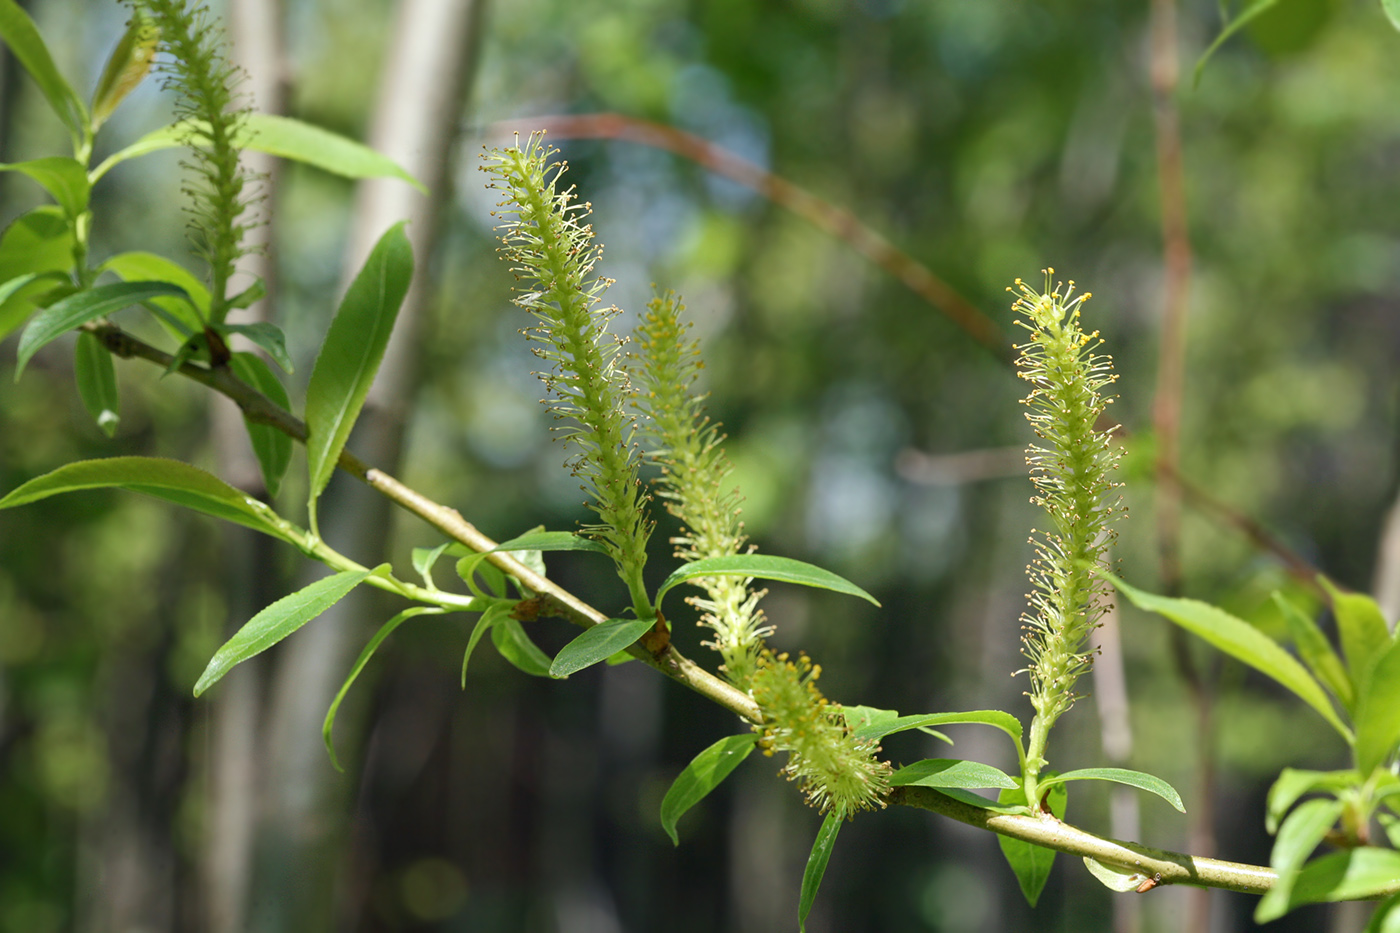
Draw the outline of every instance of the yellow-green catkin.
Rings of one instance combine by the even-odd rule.
[[[799,785],[809,804],[823,812],[833,811],[847,818],[860,811],[882,806],[889,789],[890,765],[874,756],[879,750],[879,743],[856,741],[839,708],[829,703],[815,684],[822,671],[804,654],[793,660],[786,652],[775,656],[765,648],[758,654],[751,692],[766,716],[762,726],[754,728],[761,733],[760,747],[769,755],[782,750],[790,756],[781,772]]]
[[[1109,356],[1093,352],[1101,345],[1097,330],[1086,334],[1080,326],[1080,311],[1089,294],[1074,296],[1074,283],[1051,285],[1053,270],[1046,270],[1046,289],[1038,292],[1016,279],[1019,294],[1013,308],[1024,317],[1016,322],[1030,333],[1028,341],[1019,346],[1018,372],[1033,387],[1024,401],[1038,440],[1028,448],[1027,459],[1036,494],[1031,501],[1043,508],[1047,522],[1032,537],[1036,555],[1028,570],[1031,586],[1028,611],[1023,615],[1023,650],[1029,662],[1030,697],[1035,712],[1027,755],[1026,788],[1029,800],[1036,801],[1036,786],[1051,726],[1076,701],[1075,682],[1091,665],[1090,634],[1106,608],[1106,585],[1095,571],[1107,563],[1107,550],[1114,535],[1109,524],[1121,510],[1110,473],[1120,456],[1111,436],[1114,428],[1098,424],[1111,400],[1102,394],[1116,379]]]
[[[187,142],[190,150],[189,179],[183,189],[189,201],[189,232],[194,251],[208,264],[210,277],[210,320],[221,324],[232,306],[228,288],[237,260],[248,252],[244,235],[257,224],[245,218],[250,205],[256,200],[248,174],[241,163],[237,138],[249,111],[235,91],[241,73],[229,62],[222,48],[222,35],[205,6],[195,0],[130,0],[137,17],[145,20],[147,31],[159,36],[159,47],[171,57],[155,65],[166,77],[166,86],[176,92],[176,117],[191,126]]]
[[[724,437],[704,413],[704,396],[693,391],[702,364],[697,341],[686,339],[690,324],[680,319],[685,307],[673,292],[655,297],[632,335],[638,350],[629,355],[633,370],[634,405],[646,418],[642,430],[652,446],[647,455],[660,465],[661,472],[654,482],[668,510],[684,524],[681,534],[671,539],[677,559],[689,561],[740,554],[745,545],[738,490],[727,484],[731,469],[720,445]],[[701,611],[700,624],[714,631],[713,640],[705,643],[721,653],[725,673],[741,690],[750,687],[762,641],[771,631],[757,605],[763,593],[752,591],[750,578],[723,576],[692,580],[706,595],[690,597],[687,601]]]
[[[502,254],[521,283],[514,302],[531,313],[538,324],[525,330],[536,354],[550,369],[540,375],[553,398],[546,400],[561,423],[554,430],[576,449],[568,464],[590,497],[589,507],[598,515],[598,523],[583,529],[607,548],[629,588],[638,615],[649,615],[652,610],[641,577],[651,525],[645,514],[645,496],[638,477],[640,457],[632,440],[635,425],[625,409],[630,390],[626,373],[618,363],[620,343],[606,328],[619,309],[598,307],[601,295],[612,281],[591,274],[602,252],[586,219],[591,205],[577,202],[573,187],[561,189],[559,181],[567,165],[549,160],[553,153],[536,133],[525,144],[486,152],[484,170],[494,179],[488,187],[500,189],[506,198],[500,203]]]

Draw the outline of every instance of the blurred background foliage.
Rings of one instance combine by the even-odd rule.
[[[438,254],[419,260],[433,299],[401,477],[500,539],[539,524],[571,529],[586,513],[549,428],[493,234],[476,152],[541,115],[612,111],[696,133],[848,210],[933,270],[1016,339],[1004,287],[1049,265],[1096,294],[1085,310],[1122,372],[1115,414],[1133,433],[1119,551],[1128,580],[1158,588],[1150,436],[1165,275],[1147,53],[1150,4],[1099,0],[710,0],[508,0],[489,7],[454,168]],[[790,212],[675,155],[625,142],[556,140],[596,222],[623,329],[657,286],[682,292],[706,352],[710,414],[725,425],[749,533],[763,550],[826,565],[879,595],[885,608],[775,585],[766,603],[781,648],[811,653],[832,699],[912,712],[1001,707],[1026,715],[1017,644],[1031,523],[1020,384],[1005,365],[896,280]],[[458,689],[466,621],[426,617],[396,633],[362,678],[338,730],[347,775],[319,769],[335,802],[307,832],[325,845],[310,864],[284,865],[303,893],[294,921],[262,920],[253,884],[248,930],[765,931],[793,928],[800,873],[819,820],[759,757],[681,823],[682,847],[673,850],[655,818],[665,787],[694,752],[741,725],[637,665],[592,669],[558,685],[529,679],[484,650]],[[1189,68],[1220,27],[1216,3],[1180,5],[1180,109],[1192,260],[1181,470],[1345,585],[1370,592],[1379,578],[1384,519],[1396,492],[1400,253],[1400,41],[1373,0],[1285,0],[1223,47],[1192,88]],[[211,699],[192,701],[190,687],[233,619],[221,540],[209,522],[135,497],[95,494],[46,500],[0,519],[0,932],[207,929]],[[843,832],[809,927],[824,931],[1183,930],[1185,891],[1157,891],[1125,907],[1064,856],[1035,912],[1025,906],[991,836],[915,811],[865,815]],[[1192,651],[1214,701],[1204,728],[1188,697],[1163,622],[1128,611],[1120,617],[1131,737],[1122,763],[1167,777],[1212,820],[1218,855],[1267,862],[1262,796],[1280,766],[1340,767],[1344,750],[1294,702],[1239,668]],[[214,469],[203,390],[139,365],[120,365],[124,420],[109,442],[82,411],[61,344],[45,351],[13,385],[13,336],[0,349],[0,488],[76,459],[133,452],[183,458]],[[283,11],[289,113],[362,139],[394,10],[382,0],[288,0]],[[289,167],[269,205],[280,323],[298,359],[297,397],[340,288],[351,185]],[[95,257],[135,247],[186,257],[174,153],[123,165],[97,188]],[[1270,624],[1268,592],[1290,584],[1279,562],[1218,517],[1186,511],[1183,590]],[[106,0],[35,0],[29,7],[76,88],[91,88],[126,14]],[[1191,847],[1186,820],[1152,799],[1140,811],[1088,785],[1071,795],[1071,820],[1176,850]],[[62,152],[63,139],[31,83],[6,55],[0,97],[4,162]],[[1050,753],[1060,769],[1105,763],[1102,708],[1091,696],[1063,721]],[[952,752],[923,735],[891,738],[885,750],[899,762],[944,753],[1010,765],[995,737],[955,728]],[[601,608],[624,604],[617,579],[582,554],[550,557],[551,575]],[[170,100],[150,81],[114,117],[99,144],[110,150],[168,119]],[[1357,929],[1355,911],[1312,909],[1273,924],[1279,930]],[[1212,929],[1250,930],[1251,897],[1212,894]],[[0,222],[40,202],[26,179],[0,177]],[[396,562],[438,538],[402,517],[386,541]],[[267,598],[292,588],[300,558],[279,552]],[[695,627],[676,618],[682,650],[712,666]],[[671,565],[663,518],[649,569],[658,581]],[[280,504],[297,518],[303,497],[294,470]],[[553,622],[535,630],[550,651],[571,634]],[[392,609],[357,628],[358,645]]]

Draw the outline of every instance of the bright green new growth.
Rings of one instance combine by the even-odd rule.
[[[671,540],[677,558],[687,562],[739,554],[747,541],[739,517],[739,491],[723,487],[731,469],[722,449],[718,427],[704,415],[703,397],[691,390],[701,367],[698,342],[685,340],[690,325],[678,319],[684,307],[673,292],[653,299],[633,335],[641,352],[629,356],[633,362],[634,406],[647,417],[642,430],[654,446],[648,455],[662,467],[655,482],[669,512],[685,523],[683,534]],[[693,580],[707,595],[686,600],[701,611],[701,624],[715,631],[714,641],[705,643],[721,653],[728,678],[743,690],[750,686],[763,638],[772,632],[757,604],[764,593],[749,591],[750,578],[723,576]]]
[[[578,447],[569,464],[575,476],[582,479],[600,523],[585,530],[607,547],[631,593],[635,611],[644,618],[652,612],[641,577],[651,525],[644,512],[644,493],[638,478],[639,457],[632,442],[634,425],[624,412],[624,400],[630,392],[625,371],[618,364],[619,342],[608,334],[607,325],[618,309],[595,307],[611,280],[590,276],[601,253],[590,224],[583,223],[591,206],[576,202],[573,187],[559,191],[558,182],[567,165],[562,162],[546,163],[555,150],[545,149],[539,135],[532,135],[525,146],[489,151],[483,169],[495,178],[490,187],[504,190],[503,218],[502,252],[522,285],[514,302],[534,315],[539,324],[526,330],[527,337],[539,344],[533,352],[551,366],[541,377],[553,397],[551,408],[565,425],[555,429]]]
[[[1027,754],[1026,797],[1035,805],[1037,776],[1042,765],[1050,727],[1075,702],[1074,684],[1092,663],[1088,637],[1105,610],[1107,584],[1097,577],[1095,568],[1106,566],[1106,550],[1113,536],[1107,525],[1120,509],[1108,496],[1117,485],[1107,477],[1119,458],[1111,440],[1111,429],[1099,430],[1096,424],[1111,400],[1100,393],[1117,379],[1109,356],[1096,354],[1098,332],[1084,333],[1079,326],[1080,307],[1090,294],[1072,298],[1073,281],[1062,295],[1058,284],[1052,289],[1048,270],[1045,290],[1039,294],[1017,279],[1020,295],[1013,308],[1026,317],[1016,322],[1030,332],[1030,340],[1019,347],[1018,374],[1034,387],[1026,398],[1027,416],[1043,446],[1032,444],[1026,453],[1037,495],[1031,500],[1043,508],[1051,524],[1032,538],[1036,555],[1028,570],[1032,588],[1024,621],[1023,649],[1030,663],[1031,701],[1035,711]]]
[[[189,230],[194,250],[210,266],[210,322],[222,323],[231,307],[227,289],[238,259],[248,252],[242,240],[253,224],[239,221],[249,206],[247,179],[239,160],[240,151],[234,141],[249,109],[240,106],[233,89],[240,74],[220,50],[219,32],[205,6],[185,0],[132,0],[136,17],[147,16],[159,33],[161,47],[174,59],[156,65],[166,76],[166,86],[177,92],[176,116],[199,127],[187,139],[194,159],[185,166],[192,173],[183,190],[189,200]]]
[[[779,750],[790,754],[782,773],[798,784],[811,806],[849,818],[859,811],[883,806],[891,772],[889,764],[874,757],[879,743],[855,740],[838,707],[833,707],[815,685],[822,669],[803,654],[794,663],[786,652],[775,656],[765,648],[757,656],[751,693],[764,711],[765,723],[755,731],[761,731],[760,746],[768,756]]]

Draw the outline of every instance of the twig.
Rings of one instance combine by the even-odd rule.
[[[847,243],[854,250],[891,274],[1003,362],[1011,363],[1015,355],[1007,336],[995,322],[924,265],[847,211],[699,136],[665,125],[612,113],[531,117],[494,123],[483,129],[488,137],[504,136],[521,129],[544,130],[562,138],[624,140],[670,151],[751,189]]]

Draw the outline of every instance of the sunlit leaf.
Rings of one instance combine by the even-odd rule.
[[[1344,655],[1358,699],[1365,692],[1370,673],[1380,657],[1393,641],[1386,619],[1374,599],[1363,594],[1347,592],[1340,589],[1324,577],[1318,578],[1330,595]]]
[[[1132,770],[1116,768],[1090,768],[1075,770],[1056,775],[1045,780],[1041,785],[1058,783],[1074,780],[1099,780],[1112,782],[1134,787],[1154,794],[1165,800],[1181,813],[1186,811],[1177,791],[1167,782],[1156,776]]]
[[[670,786],[661,804],[660,813],[661,824],[675,845],[679,845],[677,826],[678,820],[716,787],[753,751],[758,738],[757,734],[752,732],[724,737],[695,756]]]
[[[308,383],[305,413],[308,435],[306,446],[310,482],[309,501],[314,504],[328,482],[366,398],[382,358],[413,273],[413,252],[401,221],[383,234],[344,298],[323,343]]]
[[[1023,895],[1029,904],[1034,908],[1047,881],[1055,859],[1055,851],[1015,838],[998,834],[997,839],[1002,853],[1015,875]],[[1046,793],[1044,799],[1055,817],[1063,819],[1067,804],[1066,787],[1062,784],[1052,786]],[[1023,787],[1001,790],[998,801],[1003,807],[1026,806],[1026,797]]]
[[[842,816],[838,813],[833,811],[826,816],[815,840],[803,873],[799,905],[799,932],[805,933],[805,922],[812,908],[843,821]]]
[[[1266,830],[1270,833],[1276,833],[1283,815],[1305,794],[1312,792],[1334,793],[1361,782],[1358,772],[1351,769],[1327,772],[1284,768],[1268,792],[1266,807]]]
[[[1392,642],[1374,663],[1359,694],[1355,719],[1357,768],[1362,775],[1368,775],[1394,752],[1400,740],[1400,643]]]
[[[160,29],[143,10],[135,9],[126,29],[108,60],[94,92],[92,107],[92,121],[94,131],[101,126],[127,96],[137,87],[150,71],[160,39]]]
[[[834,573],[801,561],[768,555],[747,554],[702,559],[683,565],[667,577],[657,591],[656,603],[659,608],[662,599],[669,590],[686,581],[708,577],[725,576],[738,576],[792,583],[829,590],[859,597],[877,606],[879,602],[863,589]]]
[[[46,157],[18,163],[0,163],[0,171],[18,172],[27,176],[42,186],[55,200],[70,220],[75,219],[87,210],[90,190],[87,173],[82,164],[69,157]]]
[[[1016,780],[995,767],[977,762],[964,760],[936,758],[918,761],[899,769],[891,775],[889,782],[891,786],[926,786],[936,788],[1014,788],[1019,786]]]
[[[1356,699],[1354,687],[1347,669],[1313,619],[1280,593],[1275,591],[1272,598],[1284,616],[1296,649],[1304,662],[1323,685],[1329,688],[1347,710],[1354,713]]]
[[[1353,739],[1351,731],[1339,718],[1325,692],[1303,666],[1280,646],[1246,622],[1214,606],[1196,600],[1162,597],[1132,587],[1110,574],[1102,575],[1141,609],[1162,615],[1229,655],[1264,673],[1292,691],[1318,712],[1350,743]]]
[[[194,688],[194,696],[198,697],[216,683],[236,665],[278,643],[331,607],[370,575],[370,571],[343,571],[317,581],[297,592],[278,600],[257,614],[215,653]]]
[[[333,740],[333,732],[334,722],[339,708],[350,688],[379,647],[397,628],[409,619],[424,614],[441,614],[445,611],[439,607],[424,606],[410,608],[396,615],[382,625],[362,651],[342,684],[329,708],[323,723],[323,740],[332,762],[337,771],[343,771],[335,752]]]
[[[549,668],[550,675],[556,678],[563,678],[605,660],[612,655],[630,646],[657,624],[655,619],[611,619],[588,629],[562,648]]]
[[[1301,867],[1335,824],[1343,809],[1343,803],[1334,799],[1314,799],[1304,802],[1291,812],[1280,828],[1270,856],[1270,865],[1278,874],[1277,881],[1258,903],[1254,916],[1257,923],[1267,923],[1284,915],[1289,909],[1290,895]]]
[[[1290,909],[1305,904],[1331,901],[1358,900],[1391,895],[1400,890],[1400,851],[1367,846],[1322,856],[1305,866],[1295,881],[1289,903]]]

